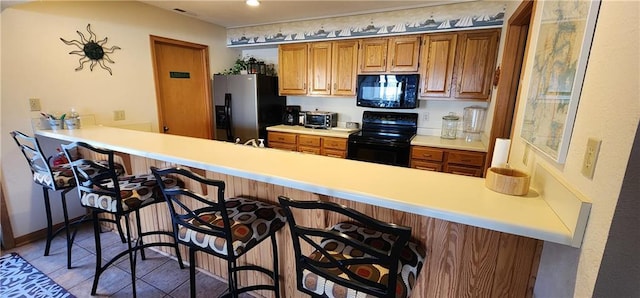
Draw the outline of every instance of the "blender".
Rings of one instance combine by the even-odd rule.
[[[481,135],[483,128],[485,120],[486,108],[478,106],[472,106],[464,108],[463,119],[463,131],[466,142],[478,141],[481,139]]]

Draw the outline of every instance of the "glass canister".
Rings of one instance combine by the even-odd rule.
[[[441,138],[448,139],[456,139],[457,128],[459,120],[459,116],[455,115],[455,113],[451,112],[447,115],[442,117],[442,123]]]
[[[465,135],[465,139],[468,141],[476,141],[480,139],[481,131],[482,133],[485,120],[486,108],[478,106],[472,106],[464,108],[463,121],[463,131]]]

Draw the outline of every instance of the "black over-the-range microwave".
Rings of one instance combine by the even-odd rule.
[[[418,94],[419,74],[396,75],[392,74],[379,74],[377,75],[358,75],[357,80],[357,106],[377,108],[396,109],[410,109],[417,108],[418,104]]]

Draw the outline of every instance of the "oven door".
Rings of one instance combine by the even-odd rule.
[[[374,142],[363,140],[350,139],[348,143],[347,157],[348,159],[371,162],[398,166],[409,167],[410,151],[410,144],[398,143],[394,143]]]

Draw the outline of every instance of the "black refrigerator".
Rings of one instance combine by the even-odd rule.
[[[286,102],[286,97],[278,95],[278,77],[254,74],[246,75],[214,75],[213,80],[215,139],[234,142],[238,137],[243,143],[251,139],[267,139],[266,127],[281,124]]]

